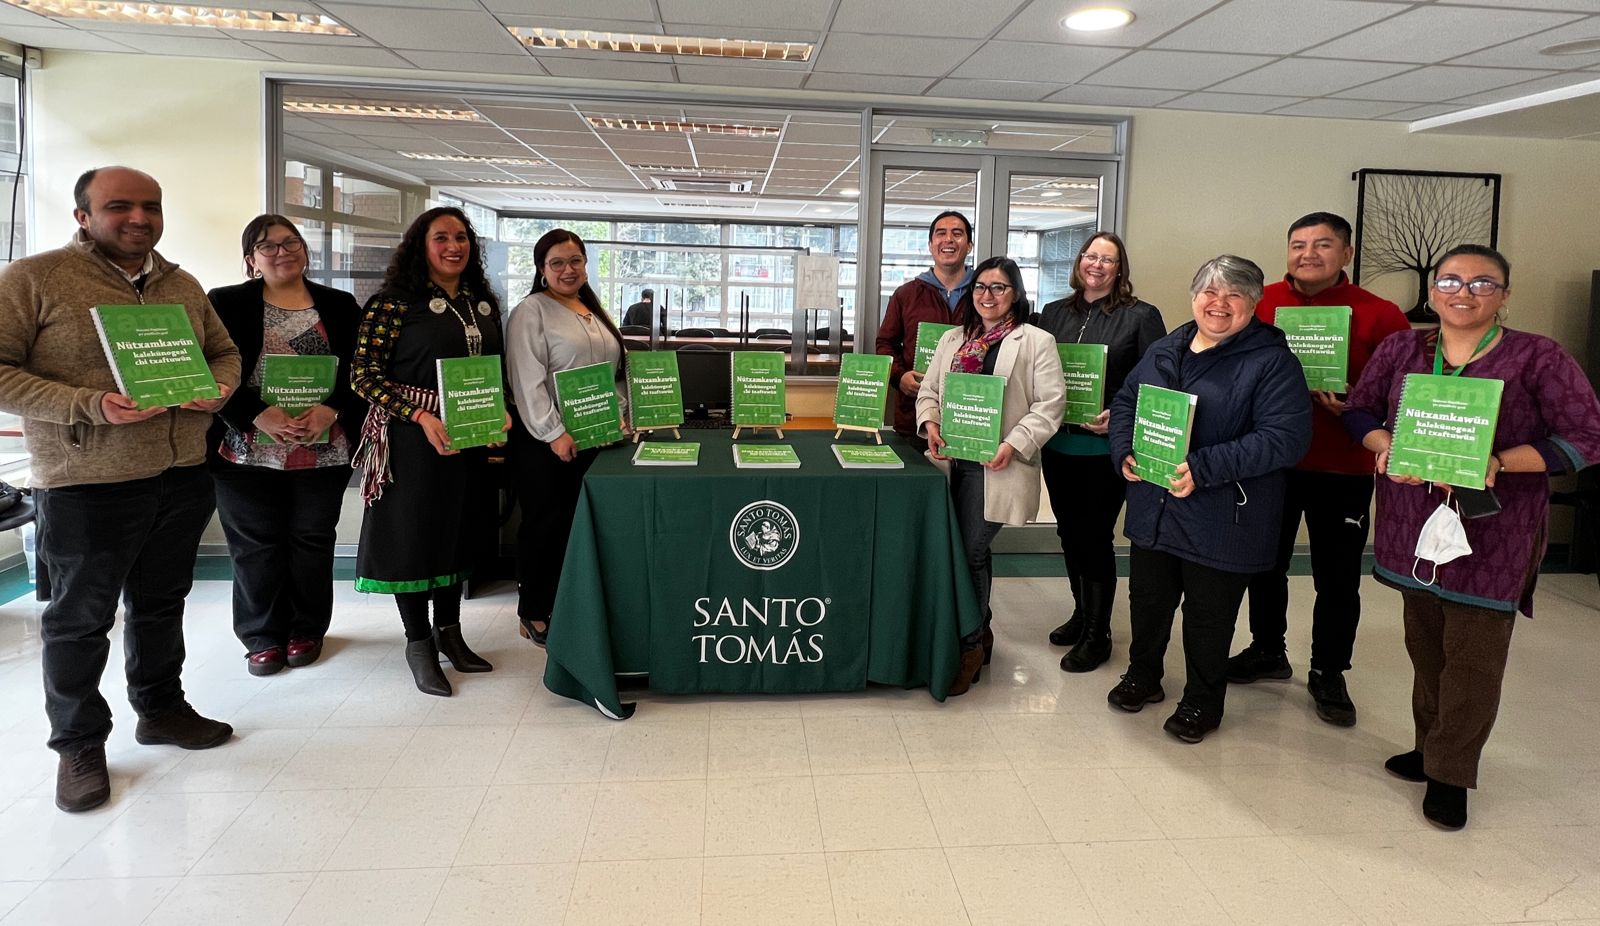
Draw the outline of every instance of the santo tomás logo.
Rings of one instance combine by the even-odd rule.
[[[758,570],[775,570],[786,564],[798,548],[799,528],[797,520],[791,511],[782,505],[768,499],[747,505],[736,514],[730,527],[729,540],[735,556],[750,568]]]

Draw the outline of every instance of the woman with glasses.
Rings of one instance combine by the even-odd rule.
[[[248,282],[211,290],[209,297],[240,353],[244,380],[216,416],[208,442],[220,518],[234,566],[232,605],[235,632],[245,647],[250,675],[270,675],[288,666],[306,666],[318,660],[331,619],[335,527],[351,473],[350,460],[366,405],[348,385],[360,309],[352,295],[305,280],[308,258],[305,240],[289,218],[269,213],[252,219],[242,233],[242,254]],[[337,359],[331,394],[309,408],[276,405],[262,394],[262,359],[270,355],[329,355]]]
[[[1043,479],[1054,511],[1073,601],[1071,617],[1048,635],[1052,645],[1072,647],[1060,660],[1063,671],[1091,672],[1111,656],[1110,622],[1117,581],[1112,535],[1125,498],[1125,483],[1110,459],[1109,411],[1104,409],[1085,425],[1062,425],[1041,451]],[[1134,296],[1128,256],[1119,236],[1102,230],[1085,240],[1071,270],[1072,295],[1046,305],[1032,323],[1052,334],[1058,343],[1106,345],[1102,405],[1115,396],[1128,374],[1149,347],[1167,333],[1158,309]]]
[[[1377,481],[1374,577],[1402,593],[1406,645],[1414,670],[1412,706],[1415,734],[1413,749],[1387,759],[1386,770],[1402,779],[1426,783],[1422,814],[1438,826],[1455,830],[1467,822],[1467,789],[1476,787],[1480,756],[1496,717],[1516,612],[1532,616],[1532,595],[1547,541],[1548,474],[1573,472],[1600,461],[1600,403],[1578,362],[1553,339],[1504,327],[1511,269],[1501,253],[1479,245],[1462,245],[1447,252],[1437,267],[1430,302],[1440,321],[1438,329],[1400,332],[1380,344],[1349,397],[1343,419],[1348,432],[1376,455],[1377,473],[1387,475],[1394,422],[1405,377],[1416,372],[1502,380],[1504,386],[1485,478],[1490,496],[1396,475]],[[1422,558],[1423,549],[1435,553],[1440,539],[1466,543],[1459,557],[1437,562]],[[1464,520],[1441,512],[1441,506],[1469,515]]]
[[[929,453],[935,460],[950,462],[950,486],[967,562],[983,618],[982,630],[964,641],[960,667],[948,693],[955,696],[966,692],[992,654],[994,636],[991,628],[992,542],[1004,524],[1022,525],[1038,513],[1040,489],[1039,452],[1061,422],[1065,401],[1063,373],[1053,337],[1028,323],[1030,305],[1017,263],[999,255],[976,265],[972,285],[957,307],[954,328],[941,337],[916,399],[917,433],[928,441]],[[1001,444],[990,461],[951,460],[942,455],[941,416],[946,375],[954,371],[1005,377],[1001,414]]]

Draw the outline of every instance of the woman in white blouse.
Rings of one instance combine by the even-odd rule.
[[[557,402],[554,378],[558,371],[608,362],[616,373],[622,405],[626,407],[626,392],[621,386],[624,340],[587,281],[587,251],[581,237],[566,229],[554,229],[538,239],[533,250],[539,275],[529,295],[512,312],[507,323],[505,352],[516,411],[510,439],[510,459],[515,487],[521,501],[522,519],[517,539],[518,616],[523,635],[542,647],[546,639],[568,538],[584,476],[599,449],[578,450],[564,427]]]

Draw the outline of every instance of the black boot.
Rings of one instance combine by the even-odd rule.
[[[434,629],[434,641],[439,652],[449,659],[456,671],[465,673],[488,672],[493,668],[491,664],[471,650],[465,642],[460,624],[456,624]]]
[[[419,691],[432,695],[447,697],[452,694],[452,687],[439,666],[439,652],[432,639],[425,639],[416,641],[409,641],[405,648],[405,657]]]
[[[1072,571],[1069,565],[1068,570],[1069,585],[1074,603],[1073,611],[1067,621],[1050,632],[1049,640],[1052,645],[1069,647],[1077,644],[1081,638],[1083,619],[1082,601],[1083,597],[1081,575]]]
[[[1082,580],[1084,626],[1082,635],[1078,642],[1061,660],[1061,667],[1064,671],[1079,673],[1092,671],[1109,660],[1112,650],[1110,627],[1111,612],[1116,588],[1116,581],[1104,582],[1087,579]]]

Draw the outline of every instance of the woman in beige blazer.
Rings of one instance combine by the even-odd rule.
[[[940,433],[942,396],[947,372],[968,372],[1000,376],[1006,380],[1002,408],[1002,440],[997,455],[985,463],[950,459],[950,485],[969,569],[984,617],[982,632],[964,641],[961,666],[949,693],[964,694],[992,656],[991,544],[1003,524],[1023,525],[1037,514],[1040,496],[1040,450],[1059,428],[1065,405],[1064,375],[1052,335],[1027,323],[1031,308],[1017,263],[998,255],[976,265],[973,285],[957,307],[957,326],[941,338],[916,399],[917,431],[929,441],[929,455],[942,462],[945,443]]]

